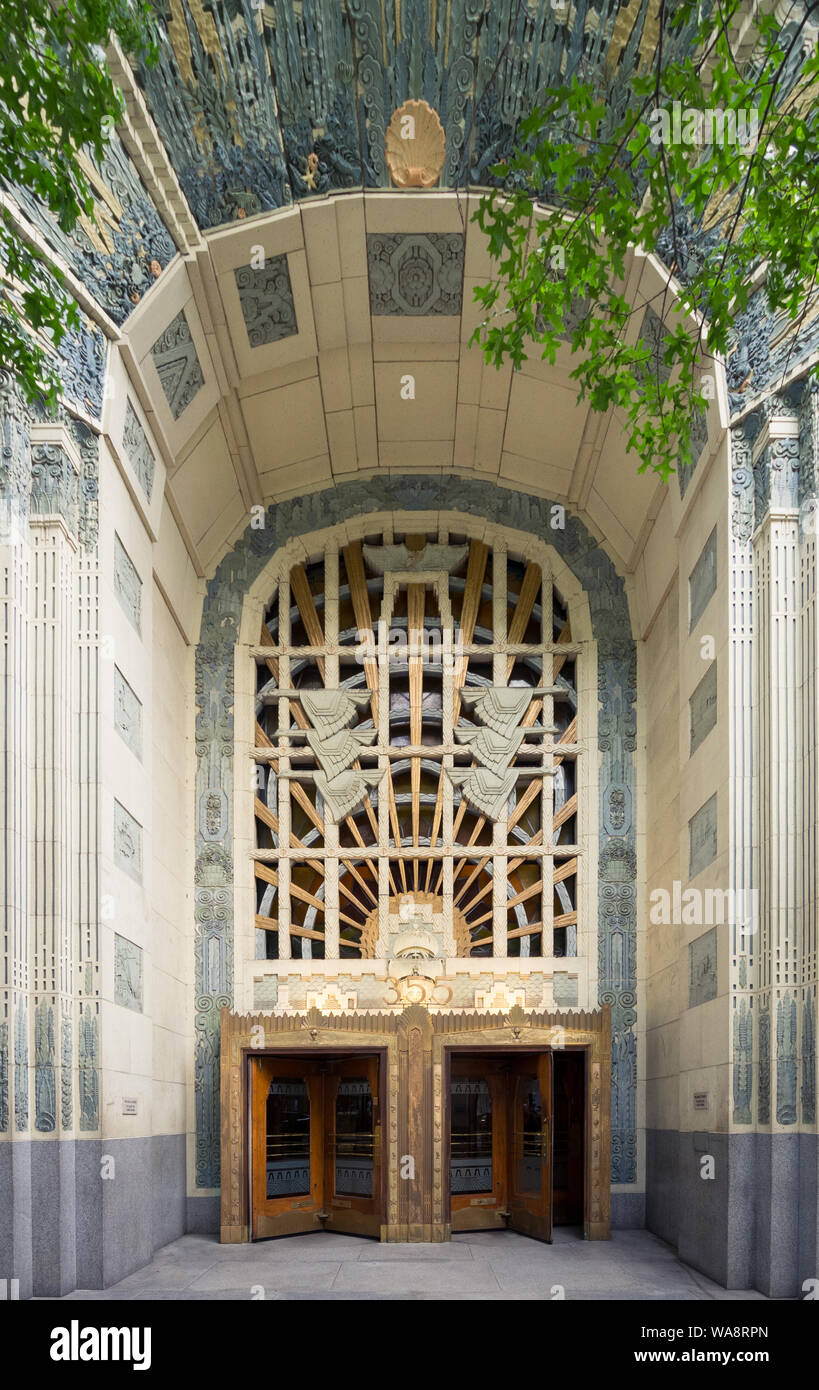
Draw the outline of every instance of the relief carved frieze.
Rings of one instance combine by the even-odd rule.
[[[116,933],[114,939],[114,1003],[138,1012],[143,1012],[143,948]]]
[[[367,251],[371,313],[377,316],[410,316],[457,315],[461,314],[464,262],[464,237],[462,233],[439,233],[395,234],[373,233],[367,235]]]
[[[123,448],[145,494],[147,501],[151,500],[156,463],[155,457],[140,421],[129,400],[127,401],[126,412],[123,433]]]
[[[204,377],[184,311],[180,310],[153,345],[151,349],[151,356],[171,414],[174,420],[178,419],[204,385]]]
[[[125,743],[138,758],[142,759],[142,704],[128,682],[116,666],[114,676],[115,713],[114,717],[115,727]]]
[[[141,634],[142,581],[130,557],[118,537],[115,533],[114,542],[114,570],[113,575],[114,589],[121,607],[137,633]]]
[[[142,827],[120,802],[114,800],[114,862],[138,882],[142,882]]]
[[[250,347],[255,348],[279,341],[298,333],[298,329],[287,255],[278,255],[266,259],[263,266],[256,268],[250,265],[234,269],[234,278]]]

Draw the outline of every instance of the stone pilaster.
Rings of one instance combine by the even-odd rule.
[[[29,877],[31,938],[31,992],[33,1072],[32,1228],[34,1285],[39,1294],[66,1292],[76,1284],[76,1233],[71,1200],[66,1201],[68,1220],[55,1220],[55,1198],[59,1205],[74,1187],[74,1148],[56,1141],[73,1135],[74,998],[76,963],[76,935],[74,929],[74,796],[76,719],[75,704],[75,582],[81,460],[63,424],[45,424],[32,427],[31,470],[28,697],[29,705]]]
[[[754,447],[755,531],[753,542],[755,583],[754,702],[755,825],[758,850],[759,925],[756,970],[758,1025],[757,1133],[763,1141],[757,1155],[756,1261],[761,1287],[774,1296],[794,1292],[799,1218],[799,1145],[789,1141],[797,1122],[797,986],[799,975],[800,890],[799,886],[802,731],[800,715],[800,549],[798,496],[799,424],[793,399],[774,396],[764,403],[762,425]]]
[[[5,849],[0,861],[0,901],[4,923],[6,957],[0,1018],[0,1152],[4,1173],[4,1219],[0,1221],[0,1277],[18,1278],[21,1298],[31,1291],[31,1249],[29,1235],[31,1212],[31,1179],[27,1140],[31,1121],[29,1007],[30,967],[28,850],[28,701],[27,696],[29,557],[28,532],[30,445],[30,416],[8,374],[0,373],[0,644],[0,829]]]
[[[733,503],[730,545],[730,704],[731,708],[729,837],[731,858],[730,881],[735,907],[730,954],[732,1053],[732,1099],[730,1128],[740,1132],[753,1123],[754,1061],[754,972],[758,927],[755,888],[753,786],[754,575],[751,536],[753,528],[753,472],[751,464],[751,444],[742,425],[732,432],[731,483]]]

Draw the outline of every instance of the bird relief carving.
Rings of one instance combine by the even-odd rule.
[[[395,543],[378,546],[363,545],[362,552],[367,566],[378,574],[409,572],[416,573],[450,573],[459,568],[468,559],[469,545],[450,546],[442,544],[428,543],[418,550],[412,550],[404,543]]]
[[[370,692],[335,689],[292,691],[279,690],[278,695],[299,699],[314,728],[304,732],[307,742],[321,769],[311,774],[291,772],[283,775],[295,780],[311,775],[324,804],[325,815],[337,822],[344,820],[367,797],[369,788],[377,786],[384,775],[384,771],[368,772],[353,767],[363,748],[372,744],[376,735],[376,729],[356,731],[349,728],[359,709],[370,701]],[[293,730],[279,731],[290,735]]]
[[[520,749],[527,732],[537,736],[558,732],[557,726],[522,727],[520,722],[533,699],[558,692],[560,687],[555,686],[534,688],[528,687],[484,686],[460,691],[462,705],[472,708],[483,722],[477,726],[460,723],[454,732],[458,741],[467,744],[479,766],[470,768],[448,770],[449,780],[481,814],[495,822],[503,815],[518,777],[522,775],[543,776],[543,769],[510,766]]]

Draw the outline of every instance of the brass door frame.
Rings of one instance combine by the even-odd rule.
[[[445,1241],[450,1239],[447,1127],[448,1123],[448,1057],[452,1048],[489,1052],[500,1049],[522,1052],[582,1046],[586,1051],[584,1190],[584,1234],[589,1240],[610,1238],[610,1117],[611,1025],[609,1004],[593,1011],[529,1013],[517,1006],[506,1013],[442,1013],[415,1003],[399,1012],[325,1015],[314,1009],[303,1015],[235,1014],[226,1008],[221,1011],[221,1241],[235,1243],[250,1240],[249,1096],[246,1057],[260,1052],[312,1056],[381,1052],[384,1220],[380,1239],[390,1241]]]
[[[313,1070],[321,1070],[321,1062],[355,1062],[356,1053],[361,1053],[364,1059],[378,1059],[377,1125],[380,1125],[386,1098],[385,1071],[386,1049],[360,1047],[353,1049],[323,1048],[258,1048],[243,1049],[243,1080],[247,1098],[248,1120],[245,1150],[247,1154],[248,1220],[251,1240],[305,1231],[305,1217],[294,1212],[291,1220],[285,1211],[276,1217],[277,1230],[254,1238],[253,1187],[254,1179],[252,1075],[253,1061],[264,1058],[311,1062]],[[355,1199],[348,1202],[334,1198],[329,1202],[332,1207],[344,1208],[345,1225],[359,1227],[355,1234],[368,1234],[369,1220],[357,1221],[346,1213],[356,1210]],[[382,1231],[385,1198],[384,1163],[376,1159],[374,1171],[378,1180],[378,1191],[373,1191],[373,1198],[380,1212]],[[326,1136],[328,1125],[325,1091],[322,1087],[320,1113],[311,1120],[311,1146],[313,1141],[313,1123],[317,1123],[322,1140]],[[327,1206],[327,1176],[329,1160],[326,1142],[322,1142],[320,1160],[322,1171],[323,1207]],[[321,1230],[321,1222],[317,1221],[312,1229]]]

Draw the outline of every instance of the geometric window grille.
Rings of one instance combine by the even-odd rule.
[[[583,859],[578,802],[578,662],[582,646],[573,642],[567,605],[539,565],[466,536],[432,534],[377,536],[339,548],[331,543],[308,562],[294,566],[270,600],[253,655],[256,665],[255,844],[257,955],[285,959],[361,958],[382,954],[386,920],[407,893],[451,921],[457,956],[556,957],[577,955],[578,889]]]

